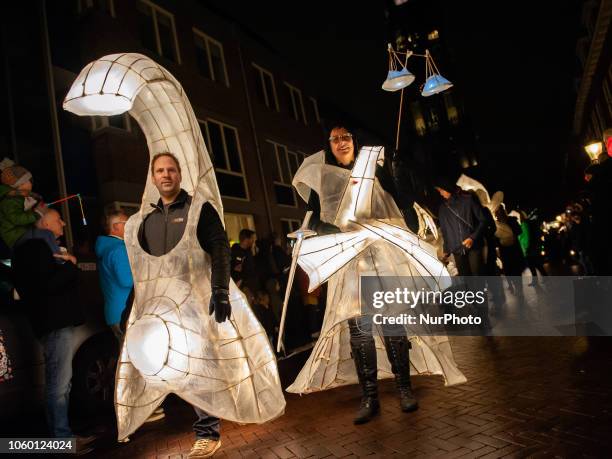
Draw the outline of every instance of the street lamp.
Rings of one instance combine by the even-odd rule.
[[[391,92],[401,90],[400,102],[398,118],[395,149],[399,149],[399,137],[401,122],[404,89],[414,81],[415,77],[407,68],[408,59],[412,56],[420,57],[425,59],[425,75],[426,81],[422,87],[421,94],[424,98],[444,91],[452,87],[452,83],[441,75],[429,51],[427,49],[424,54],[416,54],[409,50],[405,52],[396,51],[389,42],[387,49],[389,56],[389,66],[387,78],[382,85],[383,90]],[[402,56],[403,60],[399,57]]]
[[[584,148],[586,152],[589,156],[592,162],[597,162],[598,158],[602,151],[603,147],[602,142],[594,141],[584,147]]]

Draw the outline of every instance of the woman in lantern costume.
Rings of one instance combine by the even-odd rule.
[[[203,250],[197,236],[201,209],[209,208],[223,221],[223,209],[212,164],[206,149],[197,119],[181,86],[169,72],[146,56],[127,53],[106,56],[85,66],[73,84],[64,102],[64,108],[78,115],[116,115],[127,111],[138,123],[147,138],[150,157],[169,152],[178,162],[180,187],[190,197],[188,211],[175,220],[185,226],[184,232],[173,248],[160,256],[148,253],[141,246],[137,235],[142,224],[157,209],[149,204],[161,202],[155,171],[148,175],[140,211],[129,219],[125,232],[125,240],[134,281],[135,296],[117,369],[115,403],[120,441],[134,432],[162,402],[172,391],[208,415],[242,423],[261,423],[275,418],[283,413],[285,405],[274,356],[265,332],[251,311],[244,296],[231,280],[228,292],[215,291],[211,303],[211,257]],[[207,457],[213,454],[220,442],[192,449],[192,457]],[[228,299],[231,304],[231,315],[227,321],[223,314],[209,315],[209,306],[216,308]]]
[[[393,183],[383,169],[384,151],[383,147],[363,147],[358,154],[354,135],[341,122],[330,130],[329,149],[307,157],[295,175],[293,184],[313,212],[310,227],[320,235],[302,241],[297,261],[309,277],[311,290],[328,280],[327,308],[320,336],[307,362],[288,392],[307,393],[359,382],[362,388],[362,401],[354,422],[358,424],[367,422],[378,413],[377,380],[394,376],[400,397],[400,407],[407,412],[417,409],[417,403],[411,389],[410,374],[442,374],[448,386],[467,381],[456,367],[448,336],[406,336],[406,331],[382,330],[372,324],[371,318],[361,314],[359,296],[360,275],[376,275],[384,291],[385,276],[405,276],[411,290],[420,287],[437,290],[450,286],[450,278],[443,264],[437,260],[435,248],[419,238],[407,228],[404,218],[393,197]]]

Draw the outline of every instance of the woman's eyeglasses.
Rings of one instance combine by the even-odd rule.
[[[352,140],[352,134],[348,133],[340,135],[334,136],[333,136],[328,139],[331,143],[336,144],[342,142],[348,142]]]

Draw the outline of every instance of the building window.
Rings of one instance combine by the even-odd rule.
[[[285,86],[286,86],[291,103],[292,113],[295,120],[303,122],[305,124],[307,124],[301,91],[297,88],[285,82]]]
[[[140,13],[140,34],[143,46],[155,52],[165,58],[179,64],[181,63],[175,24],[173,15],[160,7],[146,0],[140,0],[138,4],[138,9]]]
[[[313,97],[309,97],[311,111],[312,113],[312,119],[316,121],[316,123],[320,123],[321,122],[320,117],[317,100]]]
[[[428,123],[428,127],[430,131],[437,131],[439,128],[439,117],[436,108],[432,106],[429,109]]]
[[[235,243],[239,242],[239,232],[243,229],[249,229],[255,231],[255,227],[253,215],[247,214],[224,213],[225,230],[231,245]]]
[[[288,151],[284,145],[268,140],[267,142],[271,146],[270,165],[271,163],[274,189],[277,204],[286,206],[297,207],[297,203],[295,193],[291,184],[294,174],[298,167],[298,157],[296,153]]]
[[[591,114],[591,123],[593,127],[594,135],[597,140],[601,139],[602,135],[602,131],[597,114],[594,109]]]
[[[213,81],[220,82],[229,88],[229,82],[222,44],[200,31],[194,28],[193,30],[196,49],[196,55],[198,67],[201,74],[205,77]]]
[[[121,210],[129,217],[137,213],[140,208],[141,204],[137,203],[117,201],[113,201],[105,206],[104,207],[105,216],[112,211],[117,210]]]
[[[603,89],[606,105],[608,109],[608,119],[612,119],[612,96],[611,83],[609,78],[605,78],[603,84]]]
[[[206,121],[199,121],[202,131],[205,135],[209,152],[215,169],[218,184],[221,195],[225,197],[245,200],[249,200],[248,190],[240,147],[239,137],[237,129],[229,125],[209,119]]]
[[[601,129],[599,140],[603,136],[603,132],[607,129],[607,124],[605,115],[601,106],[601,99],[599,99],[595,102],[594,106],[595,105],[594,109]]]
[[[424,136],[427,130],[425,122],[420,106],[418,102],[413,102],[415,103],[410,104],[410,108],[412,116],[414,123],[415,132],[420,136]]]
[[[108,14],[114,18],[115,17],[114,0],[78,0],[77,5],[77,13],[80,15],[93,10],[99,11]]]
[[[454,103],[452,96],[448,93],[444,93],[444,101],[447,113],[447,117],[449,122],[453,125],[458,124],[459,120],[457,107]]]
[[[118,115],[112,116],[92,116],[92,131],[97,131],[106,128],[111,127],[131,132],[131,123],[130,116],[126,113]]]
[[[253,63],[257,77],[256,85],[258,100],[267,107],[274,110],[279,111],[279,106],[273,75],[265,69]]]
[[[282,232],[283,232],[282,236],[286,238],[287,234],[291,233],[299,229],[302,223],[298,220],[294,219],[281,218]]]

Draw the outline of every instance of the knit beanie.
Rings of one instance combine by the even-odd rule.
[[[0,168],[1,172],[0,177],[1,183],[16,189],[25,182],[32,179],[32,174],[25,168],[14,164],[14,162],[7,158],[6,158],[0,162]]]

